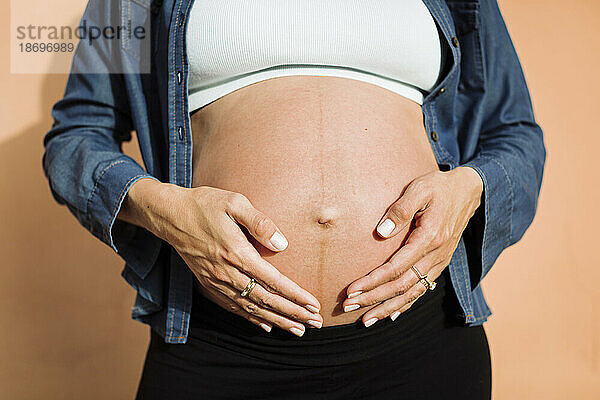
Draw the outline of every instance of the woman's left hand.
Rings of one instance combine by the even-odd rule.
[[[480,204],[483,190],[483,183],[478,173],[470,167],[459,167],[447,172],[435,171],[415,179],[406,188],[403,194],[388,210],[378,225],[377,232],[383,239],[391,238],[414,221],[415,225],[402,247],[385,263],[349,285],[347,291],[348,297],[342,305],[343,309],[349,311],[357,308],[349,306],[358,304],[362,307],[381,303],[364,314],[362,318],[364,324],[368,326],[390,315],[393,321],[401,313],[408,309],[427,289],[410,267],[414,266],[423,275],[427,275],[430,280],[435,280],[448,265],[466,226]]]

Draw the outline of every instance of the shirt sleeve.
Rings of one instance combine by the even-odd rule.
[[[141,178],[158,179],[145,171],[141,165],[121,151],[122,142],[130,140],[133,129],[126,87],[123,77],[117,70],[120,62],[119,45],[108,40],[99,40],[92,45],[82,42],[76,48],[64,96],[52,108],[53,124],[43,141],[45,150],[42,159],[42,165],[54,198],[60,204],[66,205],[82,226],[114,250],[142,277],[148,273],[158,253],[160,239],[141,227],[116,219],[122,203],[132,185]],[[89,25],[94,24],[101,27],[103,15],[111,15],[112,10],[93,8],[91,0],[82,19]],[[114,4],[119,2],[95,2],[99,4]]]
[[[535,120],[531,99],[520,62],[496,0],[480,1],[483,59],[486,76],[482,106],[481,128],[475,156],[462,165],[473,168],[480,176],[484,185],[481,205],[465,230],[465,239],[472,251],[469,258],[470,269],[476,273],[472,278],[476,283],[486,275],[503,250],[519,241],[531,223],[536,212],[546,156],[542,130]]]

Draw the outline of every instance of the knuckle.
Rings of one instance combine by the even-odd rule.
[[[252,219],[252,228],[255,233],[260,237],[264,236],[268,234],[271,228],[271,222],[269,218],[265,215],[263,213],[257,212]]]
[[[226,205],[227,209],[232,210],[238,210],[249,203],[249,202],[248,198],[244,195],[240,193],[236,192],[231,192],[226,198]]]
[[[287,318],[294,320],[299,321],[303,318],[303,317],[302,313],[296,308],[285,308],[287,309],[281,311],[287,316]]]
[[[412,219],[413,216],[406,204],[397,202],[393,204],[390,210],[391,214],[397,218],[397,219],[402,221]]]
[[[424,180],[422,179],[416,178],[411,184],[411,189],[417,191],[415,192],[420,192],[427,188],[425,187],[427,186]]]
[[[395,263],[391,262],[389,262],[386,267],[388,271],[384,274],[392,279],[390,280],[394,280],[398,278],[402,275],[402,273],[399,268]],[[373,280],[377,280],[377,278],[382,275],[376,275],[375,273],[375,269],[372,276]]]
[[[286,318],[281,318],[283,319],[276,319],[274,322],[278,327],[284,330],[289,331],[289,329],[295,326],[294,322]]]
[[[371,291],[363,295],[364,299],[361,300],[360,304],[363,306],[373,305],[378,304],[382,302],[381,295],[377,294],[375,291]]]
[[[302,313],[296,310],[294,310],[288,314],[291,318],[297,321],[299,321],[303,319]]]
[[[425,292],[428,289],[422,288],[424,289],[419,290],[419,292],[414,294],[412,301],[413,302],[420,298]]]
[[[265,296],[261,296],[261,297],[257,299],[258,304],[263,307],[266,308],[273,308],[273,300],[271,295],[267,295]]]
[[[270,307],[267,301],[263,298],[257,298],[256,301],[256,303],[260,306],[264,308],[270,308]]]
[[[257,315],[259,311],[259,307],[255,303],[249,302],[248,302],[243,305],[243,309],[250,314],[255,315]]]
[[[277,293],[284,293],[284,289],[283,286],[276,282],[272,282],[268,280],[264,280],[264,281],[260,283],[262,284],[264,288],[272,292]]]
[[[381,315],[389,315],[393,313],[396,309],[397,308],[394,303],[395,302],[388,302],[390,303],[386,303],[382,304],[381,313]]]
[[[394,296],[398,296],[403,294],[407,292],[408,288],[408,284],[405,282],[397,280],[393,286],[394,292]]]
[[[236,304],[232,302],[227,304],[226,309],[230,312],[234,313],[238,313],[240,311],[240,307]]]
[[[393,279],[399,279],[403,276],[404,272],[400,267],[400,266],[396,265],[398,266],[394,266],[393,271]]]
[[[261,283],[266,290],[272,293],[279,294],[283,293],[286,288],[283,282],[284,280],[284,276],[279,270],[275,270],[267,274],[262,274],[263,279]]]
[[[218,266],[215,266],[211,271],[213,276],[216,280],[225,282],[230,280],[229,276],[225,270],[225,269]]]
[[[407,301],[409,304],[412,303],[417,300],[420,296],[420,294],[415,292],[415,293],[410,294],[407,299]]]
[[[373,309],[373,316],[381,319],[384,315],[388,315],[394,312],[391,302],[385,302],[381,304]]]

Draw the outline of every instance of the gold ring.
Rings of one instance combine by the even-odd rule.
[[[420,273],[414,265],[411,267],[413,270],[417,275],[419,279],[422,279],[426,277],[426,274],[425,276]]]
[[[256,282],[254,278],[251,278],[250,280],[243,291],[241,292],[241,296],[244,297],[246,297],[252,290],[256,284]]]
[[[420,280],[425,286],[427,290],[434,290],[437,284],[435,281],[432,281],[426,276]]]
[[[414,265],[411,267],[413,270],[417,275],[421,283],[425,286],[427,290],[434,290],[437,284],[435,281],[431,281],[428,277],[427,275],[422,275],[417,269]]]

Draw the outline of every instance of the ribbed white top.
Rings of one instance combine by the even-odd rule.
[[[432,89],[438,79],[441,61],[440,41],[435,23],[426,6],[418,0],[194,0],[186,35],[186,42],[189,66],[189,112],[194,111],[229,93],[253,83],[276,77],[294,75],[336,76],[359,80],[383,87],[421,104],[425,93]]]

